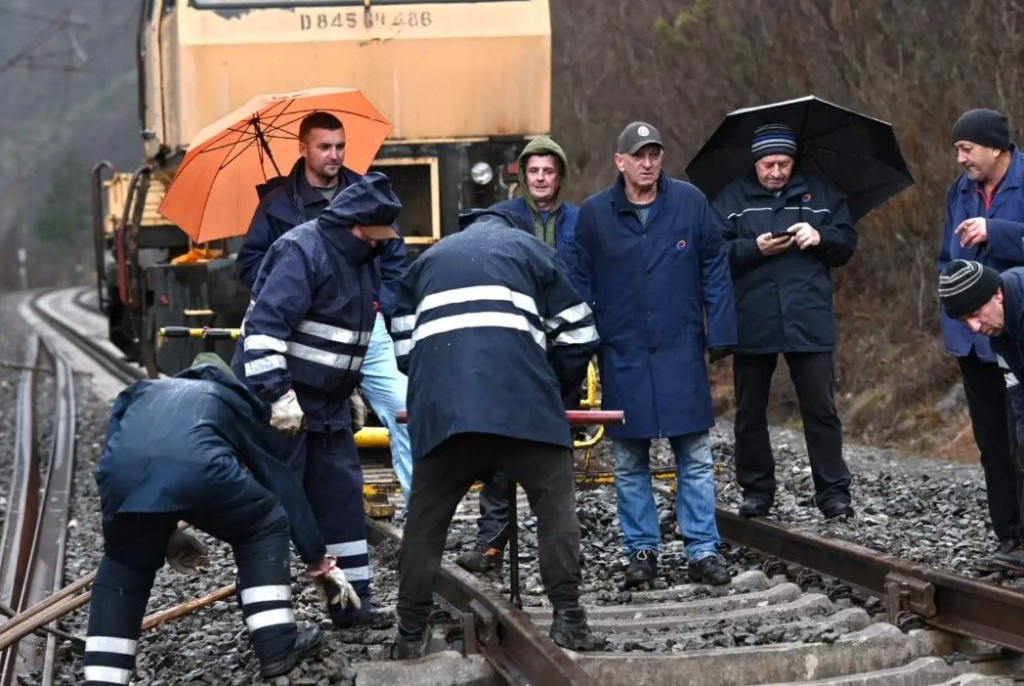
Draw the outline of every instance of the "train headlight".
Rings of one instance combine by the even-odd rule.
[[[474,183],[480,185],[487,185],[494,179],[494,171],[490,165],[482,161],[473,165],[470,171],[471,178]]]

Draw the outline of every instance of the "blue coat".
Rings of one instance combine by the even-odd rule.
[[[288,516],[294,541],[303,561],[314,562],[326,552],[313,512],[294,473],[271,454],[272,439],[266,417],[267,407],[228,372],[210,364],[186,369],[173,378],[137,382],[120,393],[115,401],[103,450],[95,473],[105,519],[121,513],[170,513],[201,509],[216,504],[211,499],[224,497],[221,491],[207,493],[208,483],[223,487],[225,476],[236,470],[238,479],[248,478],[236,465],[242,463],[254,479],[278,497]]]
[[[572,203],[562,202],[559,209],[555,224],[555,249],[567,264],[571,264],[573,260],[572,253],[574,243],[575,229],[579,212],[578,207]],[[532,213],[524,198],[518,197],[499,202],[492,205],[490,209],[502,211],[511,211],[525,220],[525,224],[530,227],[530,233],[532,233],[533,221]],[[521,224],[517,223],[517,228],[522,228]]]
[[[1010,268],[1001,274],[1002,286],[1004,298],[1004,320],[1005,326],[1003,335],[990,339],[993,351],[1002,357],[1017,378],[1024,378],[1024,267]]]
[[[300,158],[284,180],[276,185],[264,195],[254,215],[236,259],[240,280],[251,289],[255,283],[261,262],[274,241],[290,229],[316,218],[328,207],[329,203],[320,192],[310,186],[305,177],[304,160]],[[381,283],[376,297],[381,313],[390,318],[394,307],[394,285],[404,274],[408,266],[407,251],[403,240],[395,239],[383,242],[376,264],[381,273]],[[342,166],[338,192],[361,179],[361,175]],[[392,226],[401,235],[398,225]]]
[[[785,352],[824,352],[833,350],[835,343],[835,323],[830,269],[846,264],[854,253],[859,238],[852,225],[846,199],[834,185],[819,177],[805,176],[797,171],[780,194],[776,195],[760,186],[753,173],[731,182],[714,199],[712,205],[728,249],[735,296],[738,337],[737,353],[762,354]],[[766,232],[785,230],[797,222],[805,222],[816,228],[820,235],[820,244],[804,251],[793,245],[785,252],[771,257],[762,255],[756,243],[757,236]]]
[[[554,250],[527,232],[509,230],[510,222],[497,215],[483,215],[463,231],[444,238],[421,255],[400,285],[396,316],[390,323],[399,367],[409,375],[409,425],[414,459],[422,459],[447,438],[463,433],[484,433],[572,447],[562,398],[578,389],[598,341],[591,312],[570,283],[567,267]]]
[[[1024,155],[1014,146],[1010,152],[1011,162],[1006,174],[994,196],[990,208],[986,210],[984,201],[974,182],[963,173],[950,188],[947,195],[947,217],[937,262],[940,275],[950,261],[960,259],[977,261],[1001,272],[1013,267],[1024,265]],[[949,318],[940,307],[940,323],[946,352],[955,357],[967,356],[973,346],[979,358],[986,361],[996,361],[987,336],[971,333],[966,324]],[[988,242],[972,247],[961,247],[958,236],[952,232],[962,221],[976,217],[987,217]]]
[[[583,297],[592,304],[601,341],[599,352],[603,408],[625,411],[626,425],[607,429],[612,438],[672,437],[706,430],[714,424],[709,383],[704,358],[705,348],[734,346],[736,342],[735,310],[726,252],[704,195],[691,184],[660,175],[657,195],[643,227],[626,199],[621,174],[615,184],[587,199],[581,207],[576,229],[574,276]]]
[[[369,244],[351,235],[351,225],[390,223],[400,206],[388,187],[386,192],[371,180],[386,178],[381,175],[369,175],[340,192],[320,217],[287,232],[272,244],[260,268],[232,363],[235,373],[266,402],[272,403],[293,387],[312,431],[338,430],[350,426],[349,397],[361,380],[360,369],[371,337],[375,315],[372,296],[380,282],[372,261],[376,254]]]

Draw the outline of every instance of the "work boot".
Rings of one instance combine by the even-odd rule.
[[[748,495],[744,499],[738,508],[738,514],[743,517],[759,517],[767,515],[772,505],[766,499],[754,496]]]
[[[842,500],[834,500],[820,506],[822,513],[825,520],[829,520],[841,517],[853,517],[855,513],[854,509],[850,503]]]
[[[1019,539],[1015,538],[1009,538],[1005,539],[1001,539],[993,555],[979,558],[971,565],[976,571],[983,572],[992,572],[1004,570],[1006,568],[995,560],[995,556],[1008,553],[1021,545]]]
[[[585,610],[581,607],[553,610],[553,621],[549,631],[550,638],[561,647],[578,652],[600,650],[606,645],[606,639],[591,632],[586,620]]]
[[[318,627],[309,627],[299,630],[292,648],[283,656],[274,660],[261,661],[261,678],[266,679],[283,675],[291,671],[300,661],[318,651],[322,642],[323,634]]]
[[[692,582],[714,585],[724,585],[731,582],[731,576],[722,557],[718,555],[712,555],[688,564],[687,569],[688,576]]]
[[[425,655],[432,636],[432,627],[429,623],[420,629],[407,629],[400,624],[398,628],[398,635],[391,651],[391,659],[400,660],[417,659]]]
[[[504,551],[500,549],[491,547],[485,550],[476,549],[463,553],[457,557],[455,561],[457,565],[470,572],[475,573],[486,573],[500,571],[503,564]]]
[[[657,575],[657,552],[649,548],[644,548],[629,554],[629,565],[626,571],[623,591],[638,587],[644,584],[652,585]]]
[[[1010,550],[1003,552],[998,552],[992,556],[991,561],[1001,569],[1009,570],[1018,574],[1024,574],[1024,549],[1020,545]]]
[[[364,608],[356,611],[347,608],[343,609],[335,605],[328,605],[328,612],[335,628],[340,629],[383,629],[395,625],[395,616],[390,612],[378,610],[370,603],[364,600]]]

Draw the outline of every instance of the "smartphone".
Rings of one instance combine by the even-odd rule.
[[[795,234],[786,230],[783,231],[774,231],[770,234],[772,238],[777,238],[790,237]]]

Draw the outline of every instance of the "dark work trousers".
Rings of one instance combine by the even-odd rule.
[[[478,550],[485,551],[491,548],[504,550],[508,542],[508,499],[509,483],[507,477],[499,471],[489,479],[484,481],[479,496],[479,517],[477,521],[478,530],[476,546]],[[567,410],[579,410],[582,397],[582,388],[577,388],[562,399]]]
[[[833,502],[850,502],[851,474],[842,456],[842,426],[835,406],[833,357],[831,352],[809,353],[784,353],[798,399],[815,490],[815,501],[819,508]],[[772,377],[777,365],[778,354],[759,355],[736,354],[733,359],[736,402],[735,436],[735,455],[737,480],[745,497],[760,498],[769,503],[774,501],[776,487],[775,466],[767,423],[767,411]]]
[[[84,663],[84,681],[87,686],[127,685],[135,665],[136,649],[142,622],[156,573],[163,565],[169,537],[181,519],[231,545],[238,571],[238,597],[254,650],[261,661],[280,659],[293,647],[297,632],[291,601],[289,562],[289,530],[287,516],[275,496],[242,471],[235,461],[239,474],[225,481],[224,496],[208,508],[182,512],[141,514],[118,514],[103,520],[104,552],[93,584]]]
[[[503,551],[508,542],[509,480],[502,472],[498,471],[491,478],[484,481],[479,495],[479,508],[480,516],[477,521],[478,530],[476,547],[480,550],[485,551],[491,547]]]
[[[327,553],[337,557],[337,564],[360,598],[361,606],[359,610],[332,605],[327,606],[328,614],[337,625],[349,622],[359,614],[372,609],[371,569],[368,551],[363,504],[363,482],[362,471],[351,428],[346,428],[330,432],[303,432],[293,437],[278,436],[275,440],[280,441],[279,454],[287,455],[286,461],[299,477],[302,482],[327,548]]]
[[[1014,444],[1015,433],[1008,429],[1016,423],[1010,419],[1013,415],[1008,403],[1004,377],[997,363],[980,360],[973,350],[968,356],[956,358],[961,370],[964,388],[976,444],[979,450],[986,484],[988,505],[993,531],[1000,541],[1020,538],[1019,492],[1024,490],[1014,465],[1011,448]]]
[[[403,535],[400,562],[400,586],[397,607],[401,628],[411,631],[419,630],[428,623],[433,606],[432,589],[441,561],[447,532],[457,506],[475,481],[486,479],[498,469],[522,485],[538,523],[539,563],[541,578],[553,607],[557,609],[577,608],[580,591],[580,531],[575,506],[572,452],[566,447],[487,434],[459,434],[448,439],[423,458],[414,462],[410,508]]]
[[[1017,479],[1018,513],[1018,522],[1024,521],[1024,386],[1019,383],[1006,387],[1009,411],[1008,417],[1011,455]]]

